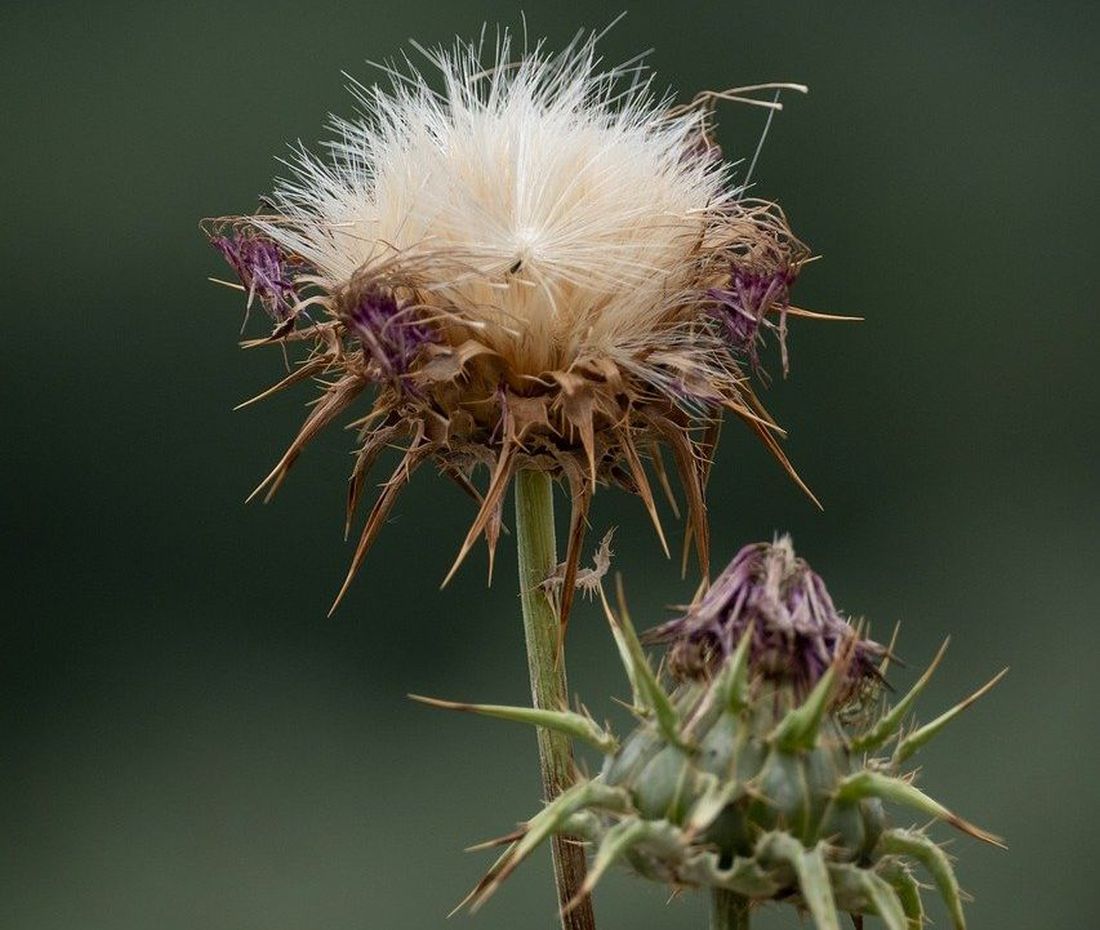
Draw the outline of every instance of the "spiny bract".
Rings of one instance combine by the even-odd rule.
[[[904,766],[912,754],[1001,677],[924,727],[904,730],[907,716],[943,654],[943,648],[910,691],[888,708],[872,700],[889,654],[847,625],[828,660],[808,684],[796,660],[805,647],[798,635],[820,633],[820,627],[787,628],[785,654],[778,626],[785,623],[773,602],[750,618],[733,650],[713,666],[711,675],[682,677],[669,691],[651,668],[624,607],[612,612],[604,602],[632,686],[639,727],[621,742],[585,714],[488,705],[432,703],[561,730],[600,749],[606,758],[599,776],[580,779],[506,841],[512,844],[465,901],[476,908],[550,835],[573,835],[591,843],[596,853],[581,895],[588,894],[612,865],[624,860],[640,875],[675,887],[725,889],[756,903],[785,901],[809,912],[819,930],[839,930],[839,913],[879,915],[891,930],[919,930],[925,920],[916,866],[930,873],[958,930],[965,927],[960,890],[947,854],[921,829],[890,827],[883,804],[892,804],[949,824],[981,840],[1000,845],[1000,839],[976,827],[916,787]],[[793,573],[780,582],[805,582],[786,540],[744,549],[758,554],[760,566],[787,565]],[[873,649],[886,657],[857,690],[851,687],[856,657]],[[753,644],[767,625],[773,644],[763,669]],[[774,586],[776,576],[754,575],[761,593]],[[777,672],[783,652],[793,673],[786,679]],[[892,742],[889,755],[878,753]]]
[[[353,576],[413,471],[430,460],[474,497],[479,508],[454,567],[483,533],[492,549],[500,535],[502,502],[517,468],[545,470],[569,485],[574,508],[562,612],[567,614],[588,504],[596,484],[614,484],[642,497],[663,541],[646,460],[667,489],[659,447],[670,449],[688,500],[690,534],[706,576],[709,547],[703,493],[721,414],[727,410],[744,420],[793,476],[775,435],[782,434],[747,384],[761,334],[770,329],[783,344],[788,314],[822,316],[790,306],[789,290],[810,253],[793,235],[778,207],[746,196],[746,182],[711,140],[713,102],[720,97],[778,109],[778,101],[753,99],[750,92],[799,85],[762,85],[699,98],[683,107],[654,94],[640,64],[603,71],[593,38],[579,39],[555,57],[538,46],[513,59],[510,38],[504,32],[486,63],[480,41],[428,55],[441,76],[438,90],[413,66],[391,72],[393,88],[354,86],[363,116],[334,122],[328,161],[302,151],[269,202],[273,213],[217,221],[211,234],[251,300],[257,297],[276,323],[272,336],[245,344],[307,345],[309,354],[274,390],[308,379],[320,379],[324,390],[289,449],[257,490],[274,493],[307,443],[371,389],[374,398],[354,423],[360,438],[348,498],[349,528],[371,468],[383,450],[404,443],[404,454],[365,522],[347,579]],[[471,484],[471,474],[485,466],[492,476],[483,490]]]

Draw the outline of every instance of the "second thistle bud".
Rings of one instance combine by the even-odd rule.
[[[481,705],[445,705],[556,729],[597,748],[606,756],[599,776],[580,780],[536,815],[470,896],[474,907],[484,901],[538,845],[555,834],[582,837],[596,850],[582,896],[618,861],[644,877],[676,887],[707,888],[739,897],[745,907],[772,902],[808,911],[819,930],[840,930],[840,914],[879,916],[890,930],[919,930],[925,920],[917,869],[926,870],[946,904],[956,930],[965,928],[961,893],[948,857],[924,830],[891,827],[888,805],[947,823],[979,839],[999,845],[1000,839],[974,826],[914,785],[907,759],[997,680],[926,725],[904,733],[903,727],[943,650],[909,692],[888,707],[877,700],[887,649],[863,637],[837,611],[823,583],[784,539],[744,547],[707,593],[681,617],[655,630],[650,638],[668,644],[672,687],[651,667],[624,607],[607,613],[632,687],[638,726],[621,743],[583,714]]]

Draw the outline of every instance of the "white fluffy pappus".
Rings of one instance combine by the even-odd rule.
[[[641,341],[698,282],[699,249],[710,219],[735,199],[728,163],[698,155],[708,113],[701,106],[672,110],[669,98],[656,96],[638,63],[602,71],[593,36],[579,38],[558,55],[545,54],[541,45],[512,61],[512,39],[506,31],[499,36],[486,65],[484,42],[457,43],[451,51],[423,52],[440,73],[440,89],[406,59],[404,71],[388,67],[393,87],[352,85],[363,112],[357,119],[332,118],[337,139],[329,144],[326,160],[300,149],[292,165],[295,177],[278,185],[272,203],[280,218],[255,224],[285,248],[309,261],[331,289],[372,267],[396,270],[426,305],[480,326],[479,339],[508,358],[514,370],[533,374],[567,366],[582,353],[615,354],[625,344]]]
[[[271,335],[244,345],[302,345],[307,352],[281,381],[252,400],[312,378],[322,391],[283,456],[254,493],[274,494],[305,447],[335,419],[357,408],[358,446],[348,490],[345,526],[349,533],[372,468],[383,451],[405,442],[403,458],[370,507],[339,601],[413,472],[430,460],[479,504],[450,576],[482,533],[493,553],[501,531],[503,504],[512,476],[524,468],[544,472],[567,486],[572,503],[560,612],[567,619],[591,496],[600,484],[620,487],[642,499],[667,552],[647,465],[677,512],[661,450],[669,450],[686,500],[685,555],[694,546],[704,578],[710,569],[704,493],[722,417],[729,412],[744,422],[788,473],[805,489],[775,437],[781,431],[755,396],[750,382],[763,332],[773,332],[783,346],[787,314],[814,315],[790,306],[789,291],[808,255],[775,205],[744,197],[755,158],[738,180],[711,137],[713,104],[721,98],[779,110],[778,90],[801,85],[765,84],[698,96],[684,106],[656,93],[641,59],[606,69],[596,51],[597,35],[580,35],[558,55],[525,46],[517,58],[507,31],[489,47],[481,40],[423,53],[439,74],[426,75],[405,58],[401,67],[383,65],[390,87],[351,85],[361,109],[355,119],[331,118],[335,137],[318,156],[299,146],[263,215],[214,219],[211,241],[237,273],[249,301],[258,296],[276,325]],[[491,473],[484,490],[475,485],[481,468]],[[749,96],[764,89],[777,92],[773,101]]]

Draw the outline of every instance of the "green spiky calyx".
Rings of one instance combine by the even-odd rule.
[[[584,714],[477,705],[445,705],[557,729],[599,748],[606,756],[600,775],[580,781],[529,821],[467,900],[475,908],[485,901],[518,865],[548,837],[565,834],[583,837],[596,851],[582,895],[588,893],[614,863],[624,861],[643,877],[681,887],[716,888],[748,905],[772,901],[789,902],[810,913],[819,930],[839,930],[839,913],[879,915],[891,930],[917,930],[924,921],[917,866],[931,874],[957,928],[965,928],[960,890],[947,856],[923,830],[891,829],[883,806],[893,804],[948,823],[986,842],[1000,843],[915,787],[903,766],[909,757],[994,682],[928,725],[903,733],[902,725],[944,651],[905,696],[888,708],[860,715],[871,722],[854,733],[838,695],[847,693],[853,641],[832,660],[810,692],[754,670],[750,661],[753,630],[745,631],[737,648],[709,679],[683,681],[668,692],[653,672],[625,612],[608,614],[632,685],[640,724],[621,744]],[[878,755],[890,743],[891,754]]]

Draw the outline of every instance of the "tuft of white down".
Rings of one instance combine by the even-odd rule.
[[[535,375],[592,354],[620,354],[625,346],[645,344],[698,275],[697,253],[708,221],[731,200],[728,165],[694,156],[705,116],[696,108],[670,113],[669,99],[656,97],[638,65],[601,71],[594,37],[576,41],[558,56],[548,56],[538,47],[513,61],[507,32],[496,41],[491,65],[484,66],[481,41],[427,54],[442,77],[437,91],[409,61],[401,72],[391,68],[392,88],[353,86],[363,112],[354,120],[333,119],[338,140],[328,143],[328,160],[298,151],[292,180],[280,182],[273,201],[281,216],[261,225],[273,238],[311,262],[331,286],[376,268],[409,280],[430,308],[472,323],[479,339],[502,354],[517,372]]]

